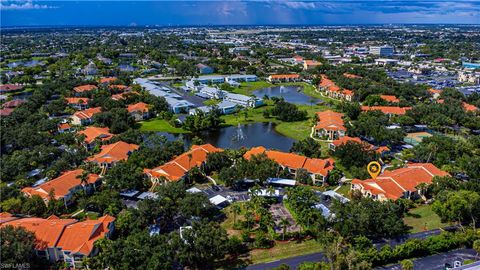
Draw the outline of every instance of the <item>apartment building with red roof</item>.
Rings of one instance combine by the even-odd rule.
[[[400,101],[396,96],[392,95],[380,95],[380,98],[390,103],[399,103]]]
[[[353,99],[354,93],[352,90],[346,89],[342,89],[338,86],[324,74],[320,75],[321,80],[318,86],[320,91],[324,91],[327,96],[333,98],[338,99],[342,99],[348,101],[352,101]]]
[[[71,123],[75,125],[88,125],[92,123],[93,121],[93,116],[96,114],[101,112],[101,108],[100,107],[96,107],[94,108],[90,108],[80,111],[75,112],[71,117]]]
[[[17,227],[21,227],[35,235],[36,241],[35,251],[38,256],[46,259],[53,263],[54,262],[63,261],[73,268],[82,268],[82,258],[94,256],[98,253],[98,249],[94,247],[94,242],[105,237],[110,237],[111,233],[114,229],[114,224],[115,218],[107,215],[95,220],[88,220],[79,222],[74,219],[61,219],[55,216],[51,216],[46,219],[34,217],[18,218],[3,221],[3,216],[9,213],[1,213],[2,219],[0,227],[10,226]]]
[[[82,169],[77,169],[75,170],[67,171],[58,177],[37,186],[33,187],[26,187],[21,190],[23,194],[29,197],[36,195],[40,196],[47,204],[50,199],[52,194],[55,200],[63,200],[65,205],[70,204],[72,198],[75,193],[79,191],[84,189],[91,188],[95,189],[96,186],[100,185],[100,176],[96,174],[89,174],[87,177],[86,182],[82,182],[81,176],[84,170]]]
[[[95,163],[102,167],[107,168],[112,167],[116,163],[120,161],[127,160],[131,153],[132,153],[140,147],[135,144],[130,144],[120,141],[115,143],[107,145],[102,145],[100,153],[94,155],[94,156],[87,158],[87,161]]]
[[[466,102],[462,102],[462,105],[465,111],[470,112],[474,112],[478,111],[478,107],[475,106],[467,103]]]
[[[205,164],[207,159],[208,154],[223,151],[223,149],[214,146],[210,144],[206,144],[202,145],[192,145],[191,150],[182,154],[170,161],[158,167],[151,169],[144,169],[144,172],[152,182],[152,185],[160,184],[167,181],[170,182],[175,182],[180,180],[184,178],[187,172],[194,167],[202,168]]]
[[[310,175],[315,185],[318,182],[325,183],[330,171],[334,168],[334,160],[330,158],[324,159],[310,158],[292,153],[288,153],[272,150],[268,150],[260,145],[259,147],[255,147],[246,152],[243,157],[248,160],[254,155],[264,154],[270,159],[271,159],[280,165],[283,169],[287,169],[291,174],[296,176],[297,171],[300,169],[305,169]]]
[[[270,83],[288,82],[296,82],[300,80],[300,74],[275,74],[267,77],[267,81],[272,82]]]
[[[92,91],[97,89],[99,88],[95,85],[90,85],[91,84],[87,85],[82,85],[74,87],[73,89],[76,95],[81,94],[83,93]]]
[[[388,106],[361,106],[361,110],[365,112],[368,111],[376,111],[376,110],[380,111],[385,114],[389,116],[398,115],[405,115],[408,110],[412,109],[412,107],[408,107]]]
[[[57,129],[59,133],[63,133],[72,131],[72,128],[70,124],[68,123],[62,123],[58,125]]]
[[[317,112],[316,114],[318,121],[315,127],[316,135],[320,137],[325,138],[329,140],[334,140],[341,137],[345,136],[346,129],[344,125],[343,116],[345,116],[341,113],[339,113],[329,110],[321,112]]]
[[[293,57],[294,61],[298,64],[300,64],[304,62],[304,58],[300,56],[297,55]]]
[[[84,110],[88,108],[88,103],[90,99],[89,98],[79,97],[68,97],[64,99],[66,100],[68,105],[76,109],[77,110]]]
[[[117,81],[119,79],[116,77],[103,77],[105,78],[100,78],[99,81],[100,84],[111,84]]]
[[[329,149],[333,151],[335,151],[337,147],[338,147],[344,144],[351,142],[362,144],[364,144],[368,150],[372,150],[379,154],[383,154],[390,151],[389,147],[383,146],[375,146],[367,142],[363,141],[359,138],[357,137],[353,137],[345,136],[337,139],[333,141],[329,144]]]
[[[10,93],[19,91],[23,90],[24,86],[23,85],[15,84],[3,84],[1,85],[0,86],[0,92],[1,94],[6,93]]]
[[[138,95],[138,92],[132,91],[134,92],[124,92],[117,94],[112,95],[111,98],[114,100],[122,100],[126,99],[129,95]]]
[[[416,198],[423,195],[416,188],[421,184],[431,184],[434,176],[446,176],[450,174],[439,169],[434,165],[430,163],[410,163],[406,165],[406,167],[397,169],[390,171],[385,171],[375,179],[368,179],[366,180],[352,179],[352,190],[359,190],[363,196],[372,198],[375,200],[383,201],[388,200],[396,200],[400,198]]]
[[[4,103],[2,105],[3,108],[16,108],[23,104],[27,102],[26,100],[22,99],[17,99],[15,100],[11,100]]]
[[[428,90],[428,91],[432,97],[433,99],[437,99],[439,98],[442,91],[443,90],[440,90],[431,88],[429,89]]]
[[[12,114],[14,109],[12,108],[4,108],[6,109],[1,109],[0,112],[0,116],[8,116]]]
[[[109,128],[105,127],[96,127],[90,126],[85,129],[78,132],[77,131],[77,135],[82,135],[85,137],[83,141],[84,145],[89,149],[93,147],[95,145],[95,141],[98,140],[102,141],[107,141],[111,139],[114,135],[109,132]]]
[[[127,108],[127,110],[132,116],[135,120],[136,121],[140,121],[148,119],[150,116],[150,112],[149,105],[143,102],[139,102],[137,103],[128,105]]]
[[[108,87],[111,91],[116,92],[125,92],[131,90],[131,88],[125,85],[117,84],[115,85],[109,85]]]
[[[315,60],[304,60],[303,63],[303,69],[306,70],[310,70],[316,67],[321,65],[321,63]]]
[[[361,76],[349,73],[343,73],[343,76],[350,79],[358,79],[362,78]]]

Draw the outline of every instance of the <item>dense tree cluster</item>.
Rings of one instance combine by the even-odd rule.
[[[282,99],[280,99],[275,101],[275,104],[273,108],[269,110],[269,113],[277,118],[282,121],[288,122],[299,121],[305,120],[307,117],[307,112],[305,111],[299,110],[297,106],[293,104],[289,103]]]
[[[181,266],[193,269],[212,269],[218,261],[223,259],[225,255],[237,248],[236,244],[227,237],[226,231],[215,222],[212,222],[214,217],[218,215],[218,211],[209,201],[205,195],[188,193],[182,183],[172,183],[161,187],[158,191],[158,199],[151,199],[140,202],[137,209],[131,208],[120,213],[117,221],[118,237],[115,241],[109,240],[103,240],[96,243],[100,250],[99,255],[88,260],[87,263],[91,268],[106,267],[131,269],[136,268],[156,268],[169,269]],[[152,226],[159,226],[160,234],[149,235],[148,230]],[[182,228],[181,232],[177,229]]]
[[[217,108],[213,107],[209,112],[204,112],[200,110],[196,111],[195,115],[190,115],[186,117],[183,126],[185,129],[194,132],[196,132],[204,130],[215,129],[219,127],[224,121],[224,120],[220,118],[220,112]]]

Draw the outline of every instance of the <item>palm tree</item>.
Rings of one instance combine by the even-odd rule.
[[[89,174],[88,172],[84,170],[81,174],[76,177],[76,178],[80,179],[81,182],[80,183],[83,187],[86,192],[86,187],[88,184],[88,180]]]
[[[236,224],[236,218],[238,214],[239,214],[241,209],[239,205],[237,203],[233,203],[231,209],[233,216],[233,226],[237,225]]]
[[[285,240],[285,236],[287,228],[290,224],[289,220],[286,218],[282,218],[279,223],[279,224],[282,228],[282,240]]]
[[[275,190],[273,186],[268,186],[267,190],[266,190],[268,195],[273,196],[275,194]]]

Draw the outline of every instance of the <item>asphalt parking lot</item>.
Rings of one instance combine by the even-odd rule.
[[[300,227],[298,226],[289,212],[282,203],[277,203],[279,204],[272,204],[270,207],[270,211],[272,214],[273,219],[276,225],[275,227],[275,231],[278,232],[282,232],[283,230],[282,225],[281,227],[280,223],[282,219],[287,219],[291,225],[287,226],[287,232],[292,232],[299,231]]]

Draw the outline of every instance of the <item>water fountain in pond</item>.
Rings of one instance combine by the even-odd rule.
[[[243,132],[242,128],[240,124],[238,124],[236,132],[233,137],[232,140],[233,141],[241,141],[245,140],[245,136]]]

